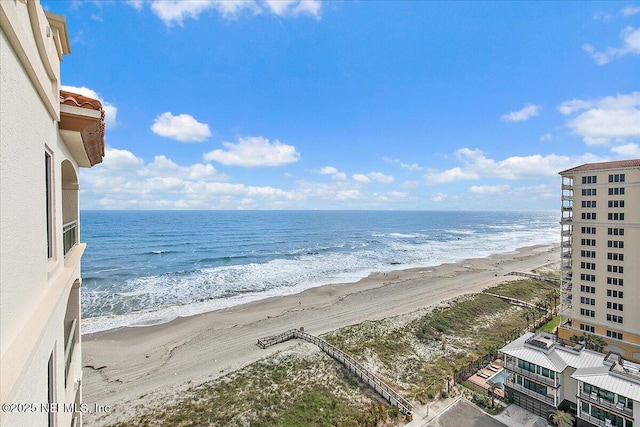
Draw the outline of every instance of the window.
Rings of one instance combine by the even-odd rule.
[[[609,175],[609,182],[625,182],[625,174],[612,174],[614,175]]]
[[[45,152],[45,180],[46,210],[47,256],[49,259],[53,257],[54,248],[53,237],[53,186],[52,179],[53,181],[52,168],[52,158],[49,153]]]
[[[606,332],[606,336],[612,338],[620,340],[623,340],[623,334],[618,332],[607,330]]]
[[[625,201],[623,200],[612,200],[608,201],[608,207],[611,208],[624,208],[625,206]]]
[[[607,321],[618,323],[622,324],[623,322],[623,318],[624,317],[610,314],[607,314],[606,317]]]
[[[581,273],[580,278],[582,281],[586,281],[595,282],[596,280],[595,275],[593,275]]]
[[[607,301],[607,309],[611,309],[621,311],[623,311],[623,304]]]
[[[580,301],[582,304],[591,305],[595,305],[595,299],[586,297],[580,297]]]
[[[597,189],[593,188],[595,189],[582,189],[582,196],[596,196],[597,194]]]
[[[596,184],[597,182],[597,176],[583,176],[582,179],[582,184]]]
[[[624,247],[624,241],[613,241],[609,240],[608,243],[608,247],[613,248],[618,248],[623,249]],[[595,247],[595,244],[594,245]]]
[[[607,284],[612,285],[623,286],[623,279],[619,278],[607,277]]]
[[[581,250],[581,257],[588,258],[596,258],[596,253],[595,251]]]
[[[594,227],[581,227],[581,232],[584,234],[596,234],[596,228]]]
[[[596,240],[594,239],[581,239],[581,244],[585,246],[596,246]]]
[[[595,317],[595,311],[587,309],[581,308],[580,310],[580,314],[584,316],[591,317]]]
[[[609,188],[608,190],[608,194],[611,195],[624,195],[625,193],[625,188],[623,187],[618,187],[616,188]]]
[[[625,214],[616,212],[617,213],[610,213],[612,212],[608,213],[608,220],[624,220],[624,218]]]
[[[47,374],[48,378],[47,385],[47,396],[49,407],[55,404],[56,400],[55,378],[55,374],[54,353],[52,352],[48,361]],[[48,420],[48,426],[52,427],[56,425],[56,415],[54,411],[50,410]]]
[[[610,297],[619,298],[623,298],[623,291],[611,290],[607,290],[607,296]]]
[[[596,208],[596,201],[582,201],[582,207],[585,208]]]
[[[580,330],[587,331],[585,332],[595,333],[595,327],[590,325],[584,324],[580,324]]]
[[[623,236],[624,234],[624,228],[608,228],[608,235],[618,235]]]
[[[624,273],[624,268],[623,266],[611,265],[607,265],[607,270],[608,272],[619,273]]]
[[[594,270],[596,269],[596,265],[595,263],[585,262],[581,262],[581,268],[586,269]]]
[[[609,260],[624,261],[624,254],[618,253],[608,253],[608,258]]]
[[[582,212],[581,217],[584,220],[596,220],[596,213],[588,213]]]
[[[595,287],[592,286],[582,285],[580,287],[581,292],[590,293],[595,294]]]

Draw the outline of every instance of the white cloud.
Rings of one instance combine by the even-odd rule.
[[[465,180],[477,180],[487,178],[498,178],[512,181],[517,180],[527,180],[555,176],[560,171],[580,164],[601,161],[599,157],[589,154],[578,156],[563,156],[552,154],[544,156],[539,154],[527,156],[513,156],[500,161],[489,158],[480,150],[476,149],[463,148],[454,152],[455,156],[464,166],[459,166],[443,171],[431,170],[423,176],[428,184],[439,184]]]
[[[319,170],[319,173],[324,175],[329,174],[334,174],[338,173],[338,171],[335,167],[329,166],[325,166]]]
[[[227,150],[217,149],[204,154],[204,161],[215,161],[227,165],[234,165],[246,167],[269,166],[279,166],[296,162],[300,159],[300,155],[294,146],[284,144],[277,140],[272,143],[264,137],[259,136],[257,137],[238,137],[238,143],[226,142],[221,143]]]
[[[475,180],[479,179],[479,175],[475,172],[464,170],[459,167],[454,167],[454,168],[441,172],[435,170],[431,170],[424,175],[425,179],[428,183],[435,184],[447,183],[462,180]]]
[[[352,177],[356,182],[363,183],[369,183],[370,181],[370,180],[366,175],[362,174],[353,174]]]
[[[170,112],[166,112],[157,116],[151,128],[154,133],[160,136],[184,142],[202,142],[212,135],[208,124],[198,122],[195,118],[188,114],[180,114],[175,116]]]
[[[307,14],[318,18],[320,14],[321,5],[320,1],[316,0],[264,0],[269,10],[276,15],[284,17],[290,16],[294,17],[303,14]]]
[[[611,151],[626,158],[640,158],[640,145],[633,143],[630,143],[612,148]]]
[[[640,7],[638,7],[628,6],[620,11],[621,14],[625,16],[632,16],[640,13]]]
[[[623,46],[618,48],[610,47],[603,51],[597,51],[591,44],[583,44],[583,50],[592,56],[592,57],[598,65],[604,65],[615,59],[617,59],[629,55],[640,55],[640,28],[635,28],[628,26],[622,30],[620,37],[622,41]]]
[[[547,133],[543,135],[538,139],[542,142],[549,142],[553,140],[554,138],[552,134],[548,133]]]
[[[508,113],[502,116],[501,115],[501,120],[509,122],[517,122],[529,120],[532,117],[537,116],[542,108],[540,105],[528,104],[520,110]]]
[[[404,169],[411,171],[420,171],[424,168],[415,163],[411,164],[404,163],[399,160],[399,159],[387,157],[382,157],[382,160],[388,163],[391,163],[398,164]]]
[[[153,13],[168,26],[183,26],[186,19],[198,19],[204,12],[217,12],[226,19],[235,19],[245,11],[255,15],[266,13],[282,17],[296,17],[305,14],[319,19],[321,10],[321,2],[317,0],[266,0],[262,1],[250,0],[149,0],[148,3]],[[128,4],[139,10],[143,8],[144,0],[129,0]]]
[[[112,129],[117,125],[117,107],[110,103],[106,101],[95,91],[89,88],[83,86],[79,87],[67,85],[61,85],[60,88],[62,90],[71,92],[75,93],[95,99],[100,101],[103,109],[105,113],[105,127],[107,130]]]
[[[580,135],[588,145],[605,145],[614,141],[624,143],[626,139],[640,137],[640,92],[634,92],[630,94],[611,96],[593,100],[580,100],[576,99],[564,102],[557,109],[565,116],[576,115],[566,123],[574,134]]]
[[[441,202],[447,199],[448,197],[449,196],[443,193],[437,193],[437,194],[431,197],[430,200],[434,202]]]
[[[483,195],[490,194],[488,195],[499,194],[503,194],[508,191],[511,187],[508,185],[492,185],[494,186],[486,185],[481,186],[473,186],[469,187],[469,191],[475,194]]]
[[[156,156],[151,162],[146,162],[129,151],[107,147],[103,163],[89,170],[82,170],[83,191],[83,203],[96,208],[196,209],[234,209],[242,205],[253,207],[260,206],[260,203],[277,203],[295,200],[297,196],[292,192],[270,186],[255,186],[226,182],[230,177],[220,173],[210,164],[198,163],[186,166],[180,165],[163,155]]]
[[[386,175],[380,172],[370,172],[367,176],[372,180],[377,182],[386,184],[391,183],[393,183],[396,179],[392,176]]]

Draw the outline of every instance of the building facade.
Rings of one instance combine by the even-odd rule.
[[[0,260],[0,398],[3,409],[0,415],[0,426],[76,426],[81,424],[82,376],[80,336],[80,262],[85,246],[80,241],[79,202],[79,168],[101,163],[104,152],[104,113],[98,101],[75,94],[60,92],[60,61],[70,50],[65,19],[61,16],[44,12],[38,0],[0,1]]]
[[[558,410],[574,413],[577,427],[633,427],[640,412],[640,365],[626,360],[614,353],[604,354],[585,349],[581,344],[570,346],[566,345],[553,334],[543,332],[538,334],[527,333],[501,349],[505,363],[505,381],[504,385],[506,398],[533,413],[546,419]]]
[[[589,334],[602,338],[606,344],[605,350],[615,352],[630,360],[640,362],[640,312],[637,308],[640,294],[640,159],[587,164],[560,172],[562,183],[562,202],[561,309],[562,321],[558,331],[559,338],[568,341],[573,336]]]

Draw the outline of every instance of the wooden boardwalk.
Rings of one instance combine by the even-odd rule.
[[[410,419],[413,409],[411,404],[381,379],[362,365],[352,357],[341,350],[322,339],[297,329],[291,329],[281,334],[258,339],[257,345],[263,349],[282,342],[292,339],[300,339],[315,344],[324,352],[341,363],[393,406],[399,408],[400,412],[404,414]]]

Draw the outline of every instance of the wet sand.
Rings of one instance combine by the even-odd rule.
[[[256,344],[258,338],[280,333],[292,328],[304,327],[307,332],[318,335],[349,325],[401,315],[442,302],[463,294],[478,292],[515,277],[504,275],[512,271],[526,272],[558,260],[559,246],[535,246],[520,249],[514,252],[477,259],[468,259],[458,263],[373,274],[355,283],[327,285],[310,289],[298,294],[272,298],[213,312],[175,320],[164,324],[145,327],[126,327],[83,336],[83,403],[109,405],[110,411],[105,414],[85,414],[84,423],[88,426],[108,424],[131,417],[150,399],[179,395],[180,391],[215,378],[259,360],[292,343],[285,343],[263,351]]]

